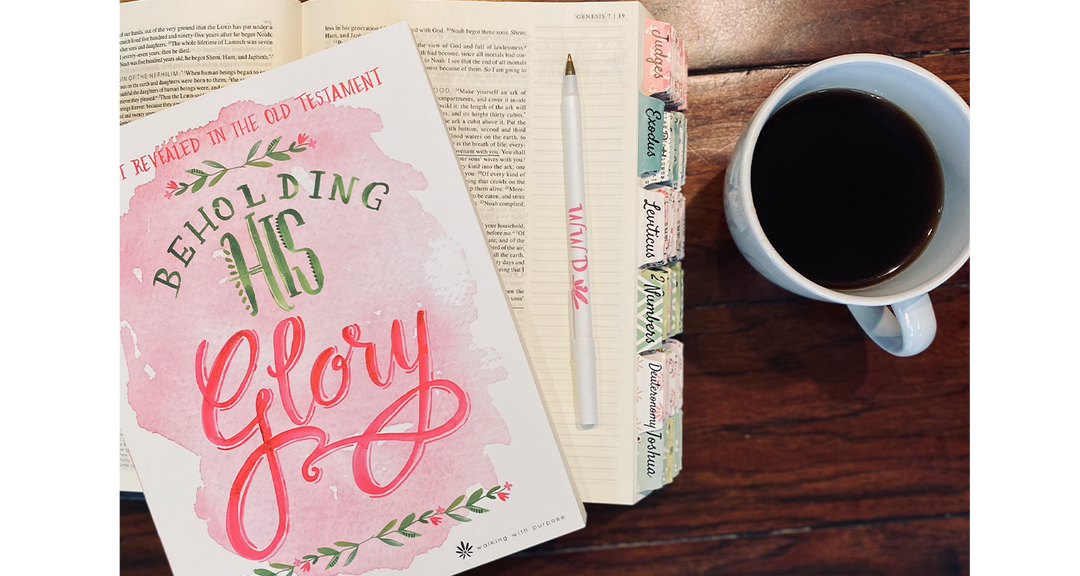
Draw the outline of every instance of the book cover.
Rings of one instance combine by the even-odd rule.
[[[657,38],[647,10],[637,2],[572,3],[352,0],[236,0],[223,7],[208,0],[142,0],[121,5],[120,74],[122,122],[326,49],[401,20],[409,22],[503,284],[579,495],[587,502],[633,504],[641,498],[635,484],[634,386],[636,350],[655,349],[677,326],[678,278],[643,292],[648,310],[639,317],[631,303],[638,303],[639,267],[669,265],[684,253],[684,202],[676,190],[683,180],[686,130],[677,130],[671,111],[685,109],[685,46],[668,26]],[[596,264],[590,292],[598,359],[598,391],[602,417],[598,430],[583,430],[577,423],[569,327],[570,293],[564,286],[568,263],[559,91],[567,53],[573,53],[580,78],[585,127],[587,204],[601,207],[602,217],[590,220],[590,262]],[[641,96],[649,75],[656,71],[658,38],[668,86],[651,98]],[[239,43],[254,33],[258,42]],[[639,197],[634,191],[647,186],[648,193]],[[649,342],[638,342],[645,328]],[[336,98],[330,89],[322,98]]]
[[[402,22],[121,127],[120,173],[120,424],[173,570],[176,575],[412,574],[453,574],[580,528],[585,521],[538,393],[535,380],[409,29]]]

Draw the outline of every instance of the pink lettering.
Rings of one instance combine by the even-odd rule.
[[[255,417],[238,432],[227,437],[218,429],[218,412],[236,407],[250,386],[258,361],[259,347],[257,334],[250,330],[240,330],[226,342],[207,373],[205,365],[207,342],[203,340],[196,352],[196,380],[204,399],[202,410],[204,433],[210,441],[223,450],[237,449],[259,432],[261,443],[255,447],[237,474],[232,486],[226,512],[226,530],[230,543],[240,556],[258,561],[267,559],[279,548],[289,530],[289,502],[286,477],[278,457],[278,450],[295,442],[314,441],[315,446],[303,464],[301,474],[306,482],[317,482],[323,473],[315,464],[341,449],[352,447],[352,471],[357,488],[375,498],[389,495],[407,480],[421,460],[428,444],[451,435],[465,423],[471,410],[468,394],[451,380],[435,378],[430,351],[426,311],[419,310],[416,319],[417,349],[415,359],[409,360],[405,344],[405,332],[400,319],[392,323],[390,362],[384,378],[377,365],[375,343],[361,341],[360,328],[354,323],[341,331],[349,350],[342,356],[335,347],[324,348],[312,366],[310,383],[313,398],[301,415],[294,402],[289,375],[304,350],[305,327],[300,317],[288,318],[279,323],[274,332],[274,365],[268,368],[269,375],[276,379],[284,410],[296,427],[277,434],[272,432],[267,414],[274,398],[271,388],[260,388],[255,397]],[[352,371],[350,366],[353,350],[363,348],[368,377],[374,385],[385,389],[393,384],[396,368],[416,374],[420,383],[405,392],[380,413],[361,434],[329,443],[326,432],[310,424],[316,405],[332,409],[349,394]],[[265,463],[269,470],[278,518],[274,536],[268,544],[261,548],[248,537],[243,519],[250,487],[259,466]],[[374,477],[370,448],[375,442],[406,442],[412,446],[409,456],[390,482],[381,485]],[[226,400],[221,400],[223,386],[234,357],[247,342],[248,365],[235,393]],[[414,400],[417,407],[416,431],[387,433],[382,430]],[[431,422],[435,389],[447,392],[456,403],[456,410],[446,421],[438,424]],[[327,367],[342,374],[332,397],[323,385]]]
[[[587,228],[584,222],[584,209],[582,203],[576,206],[568,209],[568,219],[571,230],[569,236],[570,248],[571,252],[577,250],[583,253],[580,258],[572,259],[571,264],[573,269],[578,272],[584,272],[588,267],[588,259],[587,255],[588,249],[583,238]]]

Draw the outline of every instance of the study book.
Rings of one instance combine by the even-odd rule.
[[[291,576],[298,574],[453,574],[584,527],[584,512],[573,488],[506,298],[409,29],[400,23],[133,122],[120,128],[120,425],[174,575]]]
[[[642,446],[638,421],[639,353],[657,349],[678,330],[660,316],[677,314],[682,275],[664,273],[673,280],[650,288],[667,294],[649,315],[657,320],[639,347],[640,266],[668,267],[683,256],[685,208],[680,191],[685,171],[686,48],[669,25],[654,21],[639,2],[480,2],[433,0],[230,0],[139,0],[121,4],[120,71],[120,123],[127,121],[298,58],[308,56],[405,19],[411,27],[479,218],[579,495],[588,503],[634,504],[657,483],[639,481]],[[562,154],[561,85],[568,52],[574,56],[581,100],[591,282],[590,292],[597,363],[599,426],[586,430],[578,426],[571,350],[568,230]]]

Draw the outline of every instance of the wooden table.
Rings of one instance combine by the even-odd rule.
[[[722,198],[725,170],[733,145],[748,118],[779,82],[811,62],[842,53],[870,52],[896,55],[934,72],[969,100],[969,6],[965,0],[645,0],[655,17],[671,22],[689,41],[691,63],[687,197],[686,313],[685,454],[684,470],[675,483],[632,507],[589,505],[586,529],[477,569],[477,575],[821,574],[968,574],[969,566],[969,266],[932,293],[939,327],[930,350],[912,358],[894,358],[867,340],[844,307],[799,298],[775,286],[755,272],[738,253],[725,223]],[[144,502],[120,501],[121,575],[169,575],[163,550]]]

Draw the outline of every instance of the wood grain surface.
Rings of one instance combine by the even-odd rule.
[[[804,299],[776,287],[749,266],[733,244],[723,213],[723,182],[730,153],[747,120],[778,83],[809,63],[837,54],[862,51],[897,54],[941,77],[966,100],[970,100],[968,3],[960,1],[812,0],[646,0],[655,17],[670,20],[689,41],[691,64],[687,198],[686,312],[685,453],[684,470],[675,482],[633,507],[588,505],[588,526],[581,531],[476,569],[477,575],[663,575],[718,574],[753,575],[969,574],[969,266],[931,294],[939,326],[936,340],[926,352],[911,358],[894,358],[868,341],[844,307]],[[171,573],[144,502],[120,501],[122,576],[157,576]]]

